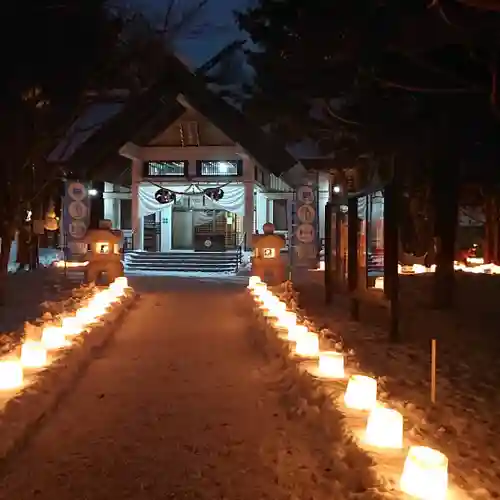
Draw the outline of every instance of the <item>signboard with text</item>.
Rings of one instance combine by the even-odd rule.
[[[86,252],[86,246],[84,240],[90,221],[90,201],[88,193],[88,189],[86,185],[77,181],[66,181],[65,190],[65,195],[63,201],[63,228],[66,241],[67,257],[82,255]]]
[[[292,256],[292,266],[295,268],[301,268],[316,269],[318,262],[319,244],[318,237],[318,178],[317,174],[310,174],[305,178],[303,183],[296,189],[295,196],[294,208],[292,216],[291,243]]]

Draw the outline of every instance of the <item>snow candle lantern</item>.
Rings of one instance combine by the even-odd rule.
[[[260,277],[256,276],[250,276],[249,281],[248,288],[252,290],[253,290],[258,283],[261,283],[261,281]]]
[[[377,384],[376,380],[370,377],[362,375],[354,375],[350,377],[344,397],[344,401],[347,408],[362,410],[370,410],[375,407],[377,399]]]
[[[377,277],[376,279],[375,277],[375,281],[374,288],[377,289],[384,290],[384,278],[382,277]]]
[[[16,360],[2,360],[0,363],[0,390],[10,390],[20,388],[23,384],[23,369],[20,361]]]
[[[404,466],[403,472],[400,481],[400,487],[403,492],[408,494],[421,500],[443,500],[447,497],[448,485],[448,458],[440,452],[431,448],[420,446],[412,446],[409,450]]]
[[[397,411],[392,409],[376,406],[370,413],[367,424],[365,434],[365,441],[369,444],[375,447],[401,449],[403,446],[403,416]]]
[[[318,365],[319,370],[321,375],[326,376],[330,378],[342,379],[345,375],[344,370],[344,358],[343,354],[338,352],[332,351],[325,351],[320,353]]]
[[[295,353],[300,356],[309,357],[314,357],[318,356],[319,352],[319,339],[316,334],[311,332],[306,333],[301,335],[296,339]]]
[[[296,325],[289,328],[287,337],[289,341],[296,342],[300,337],[309,333],[308,328],[302,325]]]
[[[62,328],[56,327],[47,327],[43,329],[41,342],[47,350],[53,350],[62,348],[68,345],[64,332]]]
[[[278,328],[287,329],[287,330],[296,326],[296,314],[292,312],[285,311],[280,314],[277,319],[275,326]]]
[[[21,351],[21,355],[20,360],[23,367],[28,368],[41,368],[47,365],[47,352],[45,347],[41,342],[37,341],[29,340],[22,344]]]
[[[73,316],[67,316],[62,319],[62,325],[61,327],[65,335],[74,336],[72,335],[77,335],[81,333],[83,329],[82,322],[77,318]]]

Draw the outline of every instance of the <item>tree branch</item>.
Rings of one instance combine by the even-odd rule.
[[[472,94],[477,93],[482,93],[485,91],[478,89],[474,89],[461,87],[455,88],[428,88],[424,87],[412,86],[395,82],[390,80],[380,78],[376,76],[372,75],[372,78],[379,83],[384,87],[389,88],[393,88],[410,92],[417,93],[440,94],[463,94],[468,93]]]

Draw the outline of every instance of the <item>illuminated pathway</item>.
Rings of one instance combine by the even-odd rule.
[[[134,285],[143,295],[103,355],[95,360],[72,393],[18,454],[10,458],[1,469],[0,499],[85,500],[227,499],[232,500],[290,499],[341,500],[355,493],[356,482],[346,476],[333,478],[324,450],[331,445],[319,432],[308,429],[304,420],[287,418],[285,407],[273,387],[266,360],[250,341],[255,326],[244,286],[221,282],[151,278]],[[376,494],[364,493],[363,500],[379,498]],[[357,473],[362,474],[365,464],[356,465]],[[334,483],[337,489],[334,497],[330,488]]]

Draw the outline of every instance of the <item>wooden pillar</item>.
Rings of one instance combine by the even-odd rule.
[[[335,229],[332,225],[332,212],[333,208],[331,202],[327,202],[325,206],[325,235],[324,260],[325,264],[324,279],[325,301],[326,304],[332,303],[333,297],[333,273],[335,264],[332,260],[332,245],[334,244],[333,237]]]
[[[400,306],[399,299],[398,246],[399,248],[399,228],[400,198],[400,190],[398,180],[394,172],[393,178],[384,190],[384,293],[390,304],[389,338],[391,342],[396,342],[400,340],[399,319]]]
[[[350,313],[351,319],[356,321],[359,320],[359,299],[357,294],[358,292],[358,235],[359,231],[358,208],[358,199],[354,197],[348,200],[348,285],[350,301]]]

